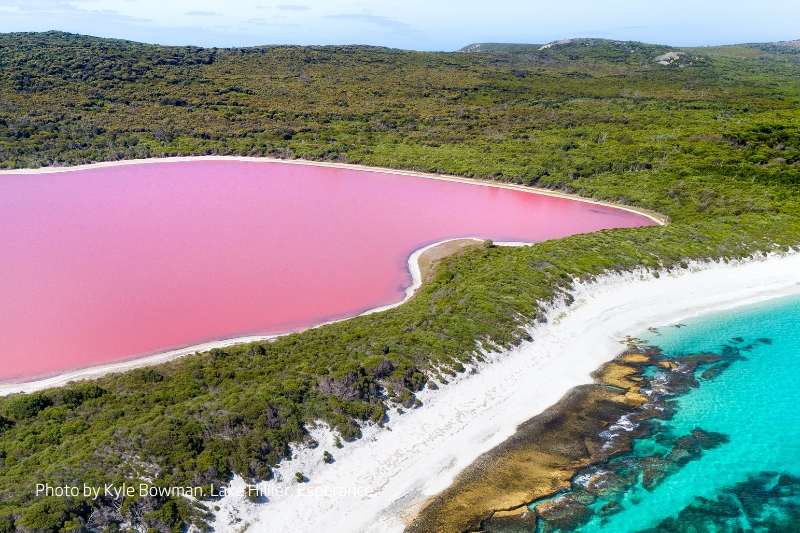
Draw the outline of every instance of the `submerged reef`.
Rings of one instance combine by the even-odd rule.
[[[623,496],[631,490],[653,490],[671,475],[709,450],[728,443],[728,436],[698,427],[686,434],[674,435],[662,421],[670,419],[675,411],[673,399],[699,386],[701,380],[713,379],[742,356],[739,348],[731,347],[720,354],[695,354],[668,358],[656,347],[631,345],[627,351],[599,368],[593,375],[594,383],[573,388],[555,405],[520,426],[511,438],[482,456],[459,476],[449,488],[432,499],[408,528],[408,532],[451,532],[480,531],[498,533],[575,531],[597,516],[602,520],[623,510]],[[634,453],[634,439],[647,439],[655,444],[642,453]]]
[[[664,520],[655,527],[640,533],[686,533],[700,531],[713,531],[717,533],[730,533],[746,531],[761,531],[773,533],[787,533],[800,531],[800,477],[784,473],[768,472],[760,472],[752,475],[746,480],[718,492],[714,498],[696,498],[695,502],[681,510],[675,518],[671,517]]]

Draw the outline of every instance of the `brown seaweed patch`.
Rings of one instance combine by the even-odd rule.
[[[568,530],[577,528],[587,523],[591,518],[593,513],[589,507],[573,495],[565,495],[542,503],[536,506],[535,510],[538,516],[545,520],[544,531],[546,532],[558,529],[564,529]]]
[[[674,470],[674,465],[667,460],[657,456],[651,456],[643,459],[640,463],[643,472],[642,485],[647,491],[652,491],[666,479]]]
[[[701,374],[701,378],[708,380],[711,380],[717,377],[732,364],[727,362],[716,365],[712,366],[706,370]]]
[[[710,450],[716,448],[721,445],[730,442],[730,438],[726,435],[721,433],[702,430],[701,428],[695,428],[691,433],[703,450]]]
[[[591,476],[587,482],[585,491],[593,495],[608,500],[613,500],[621,498],[638,480],[638,476],[635,472],[629,473],[606,471],[601,471]]]
[[[493,514],[491,518],[486,521],[483,530],[488,533],[536,533],[538,521],[535,513],[526,506],[523,507],[509,511],[499,511]]]
[[[684,466],[689,462],[699,458],[704,450],[709,450],[729,441],[728,436],[718,433],[705,431],[697,427],[688,435],[678,438],[666,458],[667,461],[678,466]]]
[[[690,462],[699,459],[705,451],[712,449],[729,442],[729,437],[723,434],[704,430],[696,427],[690,434],[675,439],[668,454],[664,457],[653,455],[642,458],[639,463],[639,467],[642,471],[642,487],[651,492],[668,477]]]
[[[597,512],[598,515],[602,517],[607,517],[622,511],[623,507],[619,503],[615,502],[610,502],[602,506]]]

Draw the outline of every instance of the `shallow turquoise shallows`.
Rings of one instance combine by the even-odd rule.
[[[664,455],[663,434],[688,435],[696,428],[726,435],[730,440],[702,453],[700,458],[687,463],[650,491],[644,489],[640,481],[613,504],[617,513],[602,518],[595,514],[589,523],[577,528],[580,532],[706,531],[800,531],[800,523],[795,523],[800,505],[798,478],[800,470],[800,298],[792,296],[722,311],[683,321],[679,327],[667,326],[641,333],[639,337],[651,345],[659,347],[668,357],[706,352],[736,354],[729,367],[716,376],[698,377],[699,387],[676,399],[676,415],[670,420],[658,423],[655,436],[636,440],[629,461],[642,456]],[[595,510],[606,502],[600,500],[590,506]]]

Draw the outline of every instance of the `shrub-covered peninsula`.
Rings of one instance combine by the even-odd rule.
[[[345,441],[358,438],[364,424],[382,424],[387,410],[417,408],[416,391],[440,383],[489,352],[508,348],[530,339],[525,327],[544,318],[544,303],[568,296],[573,281],[641,267],[654,273],[687,267],[687,260],[729,259],[787,249],[800,243],[800,50],[786,43],[691,49],[597,40],[571,40],[550,46],[472,47],[458,53],[426,53],[378,48],[269,46],[241,49],[166,47],[56,33],[0,35],[0,168],[9,169],[183,155],[243,155],[344,162],[463,176],[558,190],[663,213],[670,225],[603,231],[518,248],[476,246],[441,261],[414,299],[397,308],[260,343],[201,353],[165,364],[35,393],[0,398],[0,533],[42,531],[184,530],[191,524],[204,529],[214,506],[160,488],[203,487],[220,494],[233,473],[252,481],[270,478],[274,466],[289,455],[292,442],[312,445],[306,427],[324,421]],[[125,497],[36,494],[38,484],[149,487]]]

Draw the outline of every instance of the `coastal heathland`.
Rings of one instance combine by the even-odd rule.
[[[738,258],[800,243],[800,55],[796,48],[776,44],[680,50],[636,43],[577,39],[541,50],[535,47],[468,53],[426,53],[364,47],[265,47],[226,50],[163,47],[55,33],[0,35],[0,168],[21,168],[176,155],[230,154],[336,161],[458,175],[548,188],[661,212],[672,221],[667,226],[605,231],[519,248],[480,246],[442,261],[413,300],[397,308],[265,342],[205,352],[163,365],[0,401],[0,531],[119,530],[137,526],[177,532],[192,523],[202,528],[211,511],[178,495],[157,493],[124,498],[36,496],[36,484],[47,480],[50,485],[146,483],[158,487],[195,486],[222,488],[235,472],[249,480],[266,479],[294,442],[310,442],[304,426],[322,419],[345,440],[358,439],[361,424],[381,424],[386,410],[418,407],[414,392],[463,370],[466,363],[529,338],[525,326],[543,318],[543,303],[566,294],[574,280],[642,267],[653,272],[684,268],[688,259]]]

